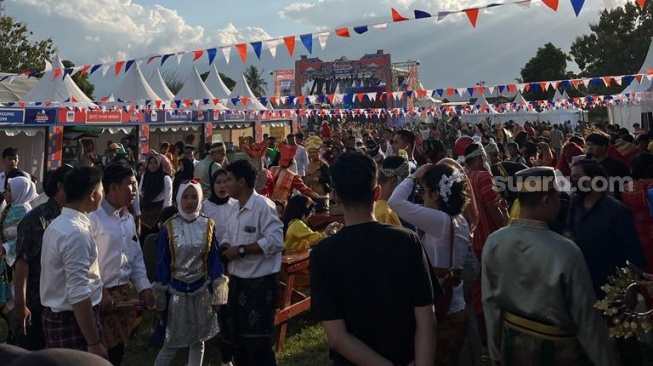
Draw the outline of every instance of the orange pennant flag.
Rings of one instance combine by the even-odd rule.
[[[47,107],[51,106],[52,102],[44,102],[44,105]]]
[[[90,68],[91,66],[90,64],[86,64],[86,66],[85,64],[79,73],[79,77],[83,76]]]
[[[161,100],[156,100],[155,103],[156,109],[160,109],[162,102]]]
[[[213,99],[213,104],[216,105],[219,103],[220,103],[220,99],[216,98]]]
[[[639,5],[641,9],[644,9],[646,1],[647,0],[637,0],[637,4]]]
[[[195,61],[202,57],[204,53],[204,50],[195,50],[197,51],[193,51],[194,56],[193,61]]]
[[[190,107],[191,105],[191,101],[190,99],[186,99],[184,100],[184,104],[186,107]]]
[[[283,38],[285,44],[288,50],[290,57],[293,57],[295,46],[296,41],[296,37],[294,36],[288,36]]]
[[[26,104],[25,102],[18,102],[18,104],[21,108],[25,108]]]
[[[250,100],[250,98],[246,97],[241,97],[240,100],[241,102],[244,106],[248,104]]]
[[[117,75],[119,74],[121,70],[123,65],[124,65],[125,61],[117,61],[115,65],[115,75]]]
[[[364,98],[364,93],[358,93],[356,94],[359,101],[359,102],[363,102]]]
[[[516,89],[516,85],[514,84],[508,84],[507,86],[509,91],[511,92],[509,93],[514,93]]]
[[[642,74],[638,74],[634,75],[634,78],[639,82],[637,83],[641,83],[643,76]]]
[[[63,70],[61,69],[57,69],[53,71],[53,76],[52,80],[54,80],[59,76],[62,74]]]
[[[239,44],[236,44],[235,47],[237,50],[243,63],[246,63],[247,57],[247,44],[243,43]]]
[[[651,75],[653,74],[653,70],[652,69],[648,69],[647,67],[646,72],[647,75]]]
[[[612,82],[613,77],[604,77],[602,78],[606,87],[609,87]]]
[[[559,3],[559,0],[542,0],[542,1],[546,6],[550,8],[554,11],[557,11]],[[645,1],[643,0],[637,0],[640,1]]]
[[[329,101],[333,104],[335,96],[334,94],[330,94],[326,95],[328,96]]]
[[[73,95],[72,97],[71,95],[71,102],[76,103],[74,102],[78,102],[77,98]]]
[[[391,10],[392,14],[392,18],[394,22],[406,21],[409,20],[409,19],[401,15],[396,9],[392,8]]]
[[[418,98],[422,99],[423,98],[426,96],[427,92],[426,90],[417,90],[417,94]]]
[[[277,97],[270,97],[269,99],[270,103],[274,105],[275,104],[277,104]]]
[[[453,88],[447,88],[446,90],[446,94],[449,96],[453,96],[455,93],[455,89]]]
[[[547,87],[547,82],[541,82],[540,85],[541,91],[546,92],[548,88]]]
[[[579,83],[580,85],[580,80],[578,79],[575,79],[571,80],[571,82],[574,87],[574,88],[578,89]]]
[[[305,102],[306,97],[303,95],[299,95],[297,99],[300,106],[304,104]]]
[[[349,29],[347,28],[340,28],[335,30],[336,35],[340,36],[341,37],[350,37]]]
[[[473,8],[471,9],[467,9],[463,10],[466,14],[469,20],[473,27],[474,28],[475,28],[479,12],[479,9],[477,8]]]

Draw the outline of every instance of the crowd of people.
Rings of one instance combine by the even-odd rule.
[[[650,133],[636,136],[619,126],[582,124],[573,131],[570,124],[519,123],[468,125],[454,118],[446,123],[388,128],[371,125],[323,125],[278,139],[268,135],[258,142],[242,137],[234,147],[223,143],[195,145],[163,143],[137,163],[121,145],[109,146],[114,154],[102,167],[65,165],[47,174],[41,196],[29,175],[18,169],[18,150],[7,147],[2,154],[5,170],[0,175],[3,204],[0,219],[0,301],[11,332],[8,342],[30,351],[58,348],[86,351],[117,365],[124,364],[125,347],[143,310],[157,311],[157,323],[149,339],[161,348],[154,365],[169,365],[180,348],[188,348],[188,365],[202,365],[206,341],[219,336],[222,365],[276,365],[273,341],[283,251],[310,251],[310,269],[298,275],[294,286],[309,288],[312,299],[311,318],[322,323],[335,365],[482,365],[488,359],[495,364],[530,365],[641,365],[651,359],[646,347],[635,338],[611,340],[608,336],[608,320],[594,306],[610,276],[627,261],[653,274],[653,144]],[[652,307],[653,278],[645,273],[641,283],[651,289],[641,300]],[[331,221],[317,228],[310,218],[318,213]],[[20,358],[22,353],[5,347],[2,351]],[[149,264],[147,250],[157,253]]]

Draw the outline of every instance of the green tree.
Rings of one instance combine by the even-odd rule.
[[[257,67],[251,64],[245,71],[245,78],[247,83],[254,94],[258,97],[266,96],[268,84],[263,77],[264,70],[259,71]]]
[[[34,34],[28,29],[27,24],[15,21],[11,16],[0,15],[0,33],[2,40],[0,43],[0,71],[10,73],[18,73],[30,70],[40,70],[44,68],[45,61],[50,59],[55,50],[52,39],[50,38],[38,41],[30,41],[30,37]]]
[[[627,3],[623,6],[601,12],[599,22],[590,25],[591,33],[577,37],[571,46],[570,54],[581,70],[580,76],[589,77],[610,76],[637,73],[645,59],[646,55],[653,33],[653,6],[652,2],[647,2],[643,10],[634,3]],[[626,85],[605,88],[602,83],[599,87],[590,84],[588,94],[610,94],[620,92]]]
[[[546,43],[543,47],[538,48],[535,56],[531,58],[521,70],[521,79],[523,83],[530,83],[542,81],[547,81],[567,79],[574,76],[567,71],[567,61],[571,60],[567,54],[559,48],[550,43]],[[551,99],[556,91],[551,88],[547,91],[535,90],[531,90],[525,93],[524,98],[531,100],[540,100]]]
[[[229,90],[233,90],[236,84],[236,81],[235,81],[221,72],[219,72],[219,75],[225,85]],[[205,82],[209,74],[209,72],[205,72],[200,75],[201,79]]]
[[[183,86],[183,82],[179,76],[176,71],[169,71],[167,70],[162,73],[162,77],[166,85],[173,95],[177,95]]]
[[[72,76],[72,79],[80,89],[85,94],[92,100],[94,99],[93,95],[94,91],[94,84],[91,83],[88,78],[88,73],[86,73],[80,77],[78,72]],[[68,60],[63,60],[62,62],[65,68],[69,68],[76,67],[74,63]]]

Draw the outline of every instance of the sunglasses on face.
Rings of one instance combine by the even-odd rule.
[[[194,179],[187,179],[182,181],[182,184],[189,184],[189,183],[193,184],[197,184],[201,181],[197,178],[192,178]]]

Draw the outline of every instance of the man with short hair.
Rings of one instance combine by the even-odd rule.
[[[235,361],[238,366],[276,366],[275,356],[272,347],[272,339],[274,331],[274,320],[277,306],[279,278],[283,245],[283,225],[278,217],[275,204],[269,199],[256,193],[254,189],[259,170],[248,160],[239,160],[226,166],[227,176],[227,188],[229,195],[239,202],[238,212],[228,220],[224,239],[221,247],[223,257],[228,260],[228,271],[230,275],[229,294],[225,317],[227,326],[222,331],[226,340],[236,347]]]
[[[211,178],[212,174],[222,168],[222,163],[224,162],[226,155],[226,148],[222,141],[211,145],[208,155],[198,163],[194,170],[194,177],[199,179],[202,189],[204,197],[210,197],[212,192],[211,185]]]
[[[66,164],[52,172],[44,189],[49,201],[29,211],[23,218],[17,228],[17,250],[14,274],[15,307],[11,313],[11,328],[17,339],[17,343],[20,347],[30,350],[39,350],[45,348],[45,341],[43,332],[42,321],[43,306],[41,305],[40,292],[41,254],[44,232],[51,222],[59,216],[66,201],[66,197],[63,184],[65,174],[72,170],[72,166]]]
[[[400,130],[396,132],[392,145],[392,150],[395,156],[397,155],[399,150],[405,150],[408,155],[408,160],[411,170],[411,174],[417,170],[417,165],[413,155],[414,154],[415,144],[416,138],[414,133],[410,131],[406,130]]]
[[[588,157],[598,162],[601,167],[603,167],[609,178],[616,177],[627,177],[631,174],[629,168],[623,163],[607,155],[607,153],[610,142],[610,137],[602,133],[596,132],[589,135],[585,140],[587,147]],[[610,188],[610,191],[619,201],[622,196],[616,181]]]
[[[485,244],[482,256],[482,290],[488,341],[489,355],[495,364],[526,365],[554,364],[559,365],[587,365],[585,354],[597,366],[615,365],[615,357],[605,323],[599,311],[593,307],[597,299],[591,289],[591,279],[581,251],[572,242],[550,230],[548,225],[556,220],[560,206],[560,198],[553,169],[546,167],[524,169],[515,174],[520,205],[519,219],[513,219],[510,225],[491,234]]]
[[[509,161],[526,165],[526,160],[522,157],[518,142],[516,142],[512,141],[507,144],[507,149],[509,157]]]
[[[303,143],[304,139],[304,134],[300,132],[294,135],[294,142],[297,147],[295,158],[295,163],[296,173],[302,177],[306,177],[306,172],[308,164],[309,164],[308,155]]]
[[[334,365],[433,365],[435,360],[435,318],[433,306],[434,293],[428,261],[417,235],[406,229],[378,223],[373,214],[375,200],[380,193],[377,183],[377,166],[370,156],[360,153],[348,153],[339,157],[331,168],[334,198],[343,208],[346,226],[338,233],[319,242],[312,250],[310,260],[312,307],[313,316],[322,322],[328,341]],[[442,289],[438,286],[435,291],[438,296]]]
[[[107,358],[107,351],[102,337],[98,306],[102,298],[102,282],[100,276],[97,247],[90,232],[90,221],[87,214],[98,209],[103,199],[102,173],[94,167],[77,167],[68,173],[64,180],[64,185],[67,201],[60,215],[47,228],[44,232],[41,259],[40,290],[41,302],[44,307],[43,316],[43,328],[47,348],[70,348],[86,351]]]
[[[132,285],[147,308],[154,304],[150,281],[147,277],[143,256],[134,221],[129,209],[135,198],[137,182],[132,169],[128,166],[120,163],[114,163],[105,168],[102,183],[105,193],[105,197],[98,210],[89,214],[91,224],[90,231],[97,245],[101,279],[104,286],[100,312],[103,324],[104,337],[108,350],[109,359],[114,366],[119,366],[122,362],[125,344],[131,333],[131,324],[130,309],[114,307],[116,302],[130,301]]]
[[[2,154],[2,158],[5,168],[3,172],[0,172],[0,204],[4,202],[4,193],[7,188],[9,179],[20,175],[31,178],[29,174],[23,171],[18,168],[19,161],[18,148],[8,147],[3,150]]]
[[[562,146],[562,143],[564,139],[564,135],[557,124],[554,124],[549,137],[550,142],[550,146],[554,149],[556,156],[557,160],[561,158],[560,154]]]

